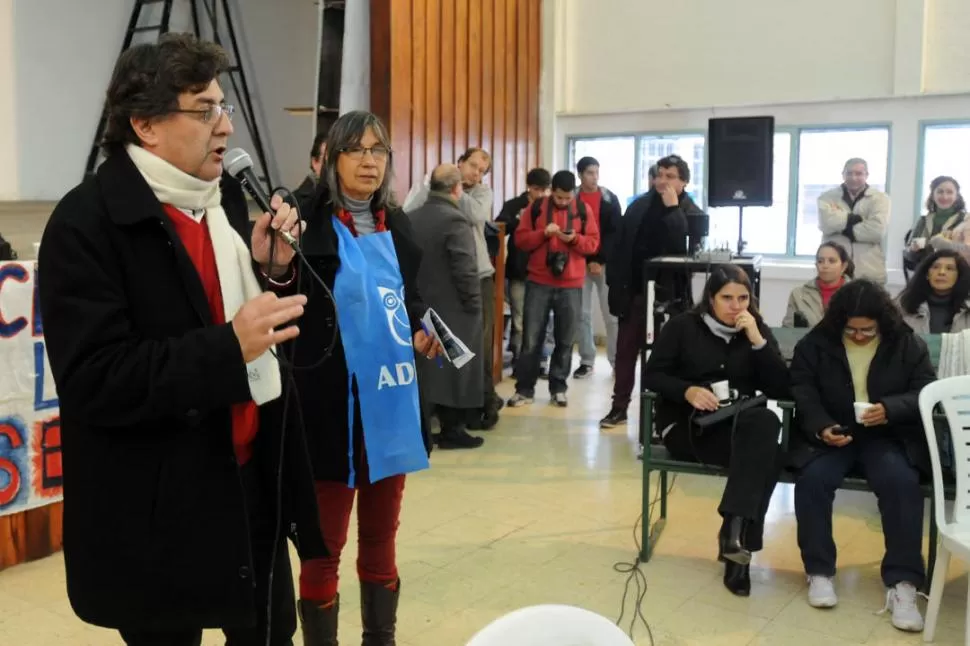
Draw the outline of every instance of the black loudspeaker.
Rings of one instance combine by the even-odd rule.
[[[713,207],[736,206],[771,206],[773,198],[773,169],[774,117],[716,118],[709,120],[708,139],[708,204]]]

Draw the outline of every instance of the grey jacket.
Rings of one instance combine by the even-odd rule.
[[[457,408],[478,408],[483,405],[484,379],[483,357],[479,350],[483,345],[481,281],[478,276],[475,245],[472,227],[450,196],[432,192],[424,205],[408,214],[416,241],[422,250],[422,259],[417,278],[418,289],[427,305],[435,310],[456,336],[477,354],[474,359],[459,370],[446,360],[428,360],[419,354],[416,359],[420,387],[427,401],[434,404]]]
[[[793,289],[789,295],[787,310],[782,322],[782,327],[795,328],[795,314],[800,313],[806,320],[809,328],[813,327],[821,321],[824,315],[824,310],[821,292],[817,285],[816,280],[812,280]]]
[[[484,184],[479,183],[474,187],[464,191],[459,201],[459,207],[462,213],[474,228],[478,277],[481,279],[494,275],[495,269],[491,262],[485,239],[485,224],[492,220],[493,200],[493,194],[491,188]],[[412,188],[405,200],[403,206],[405,212],[410,213],[424,204],[428,200],[430,175],[427,175],[421,184]]]
[[[889,222],[891,205],[890,199],[886,194],[868,186],[853,210],[843,199],[843,189],[841,185],[822,194],[818,199],[818,211],[819,227],[823,235],[823,242],[832,241],[838,243],[848,251],[855,265],[855,278],[865,278],[884,285],[887,279],[886,263],[883,244]],[[852,240],[844,232],[847,226],[849,213],[855,213],[863,219],[852,228]]]
[[[900,308],[905,323],[917,334],[930,334],[930,315],[929,306],[926,302],[922,302],[918,308],[916,314],[910,314]],[[970,301],[964,308],[954,316],[948,333],[958,333],[970,328]]]

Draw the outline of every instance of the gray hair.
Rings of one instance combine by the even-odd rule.
[[[367,130],[371,130],[381,145],[388,149],[388,156],[382,183],[370,200],[373,211],[397,206],[391,188],[393,177],[393,158],[388,131],[380,119],[373,113],[361,110],[348,112],[338,118],[331,127],[327,136],[324,174],[330,195],[330,202],[337,208],[347,208],[341,189],[337,173],[337,159],[345,150],[358,146]]]
[[[462,178],[460,170],[454,164],[442,164],[435,168],[431,175],[429,183],[429,190],[437,192],[450,192],[461,182]]]
[[[847,160],[843,168],[843,175],[851,167],[855,165],[861,164],[865,170],[866,173],[868,173],[868,166],[866,160],[861,158],[852,158]]]

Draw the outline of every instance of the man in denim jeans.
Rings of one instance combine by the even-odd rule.
[[[526,286],[522,346],[516,370],[516,392],[507,403],[512,408],[532,403],[539,372],[540,356],[549,312],[553,312],[555,344],[549,371],[549,384],[552,403],[563,408],[567,405],[566,393],[577,320],[579,316],[586,270],[586,257],[596,252],[600,245],[599,232],[595,218],[587,217],[587,208],[574,197],[576,176],[568,171],[559,171],[552,177],[552,195],[525,208],[521,214],[515,234],[515,245],[530,254]]]

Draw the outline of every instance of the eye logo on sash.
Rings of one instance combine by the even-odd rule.
[[[377,288],[386,313],[389,331],[395,342],[402,346],[411,347],[410,335],[410,326],[404,305],[403,286],[399,292],[392,289],[378,286]]]

